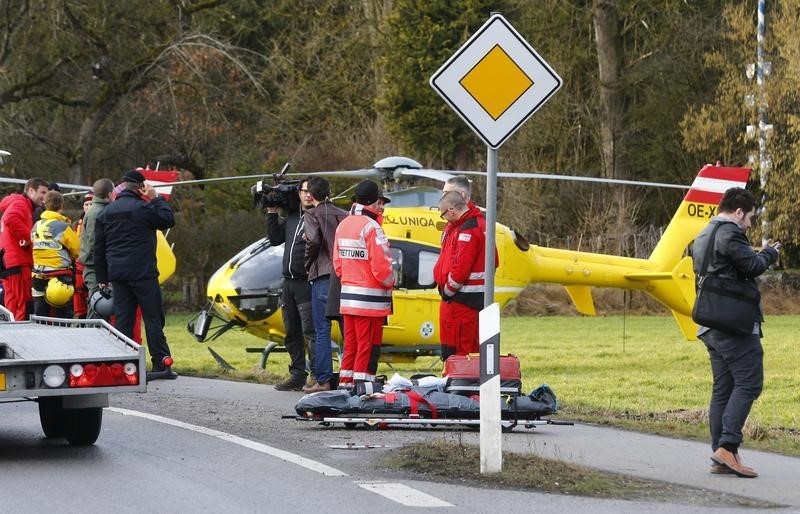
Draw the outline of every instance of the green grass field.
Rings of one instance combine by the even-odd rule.
[[[671,317],[653,316],[614,316],[600,317],[555,316],[551,317],[504,317],[501,322],[501,353],[514,353],[522,363],[523,389],[528,392],[543,382],[549,384],[561,401],[561,417],[586,420],[698,439],[706,439],[705,411],[710,393],[711,379],[707,353],[702,343],[684,341]],[[800,315],[770,316],[764,326],[765,372],[765,389],[754,407],[746,429],[747,445],[800,455],[800,374],[796,369],[800,358]],[[186,329],[187,316],[168,316],[167,334],[179,372],[196,375],[217,376],[268,383],[276,382],[287,375],[288,356],[283,352],[270,355],[266,371],[259,368],[260,354],[244,352],[246,347],[263,347],[263,342],[241,331],[231,331],[212,343],[197,343]],[[406,376],[422,372],[441,373],[441,364],[436,358],[424,357],[411,364],[393,365],[381,364],[379,372],[391,376],[395,371]],[[235,372],[223,372],[206,347],[211,347],[236,368]]]

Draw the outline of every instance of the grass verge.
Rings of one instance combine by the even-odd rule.
[[[609,473],[559,461],[530,455],[522,455],[504,452],[502,472],[486,475],[480,473],[479,447],[444,441],[435,441],[426,443],[416,443],[391,451],[384,464],[389,467],[432,477],[445,482],[468,482],[483,486],[499,487],[518,490],[523,489],[568,495],[662,502],[721,507],[774,507],[778,505],[766,505],[761,501],[656,481]]]

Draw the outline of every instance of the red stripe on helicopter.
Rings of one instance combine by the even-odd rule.
[[[684,198],[684,201],[698,203],[717,205],[721,199],[725,191],[734,187],[738,187],[745,188],[751,170],[747,168],[738,168],[706,165],[698,174],[689,191]]]
[[[160,196],[164,197],[167,201],[169,199],[173,188],[169,184],[178,181],[180,177],[180,173],[177,171],[162,171],[156,170],[140,169],[140,170],[150,184],[155,187]]]

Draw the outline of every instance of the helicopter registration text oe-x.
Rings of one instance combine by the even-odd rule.
[[[339,256],[344,259],[361,260],[368,260],[368,253],[362,241],[350,239],[339,239]]]
[[[686,208],[689,216],[700,218],[710,218],[716,215],[717,207],[719,207],[715,205],[703,204],[687,203]]]

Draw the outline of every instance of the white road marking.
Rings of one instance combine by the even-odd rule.
[[[214,437],[255,451],[273,456],[327,476],[348,476],[347,473],[313,460],[273,447],[246,439],[224,432],[152,414],[122,408],[110,407],[107,409],[122,415],[137,417]],[[403,484],[397,483],[373,482],[353,482],[360,487],[383,496],[388,499],[406,506],[417,507],[452,507],[452,504]]]
[[[358,486],[366,490],[373,492],[393,501],[409,507],[452,507],[455,505],[400,483],[370,482],[355,482]]]
[[[220,439],[262,453],[267,454],[327,476],[348,476],[347,473],[313,460],[286,451],[220,431],[179,421],[161,416],[121,408],[109,407],[108,410],[124,415],[138,417],[192,431]]]

